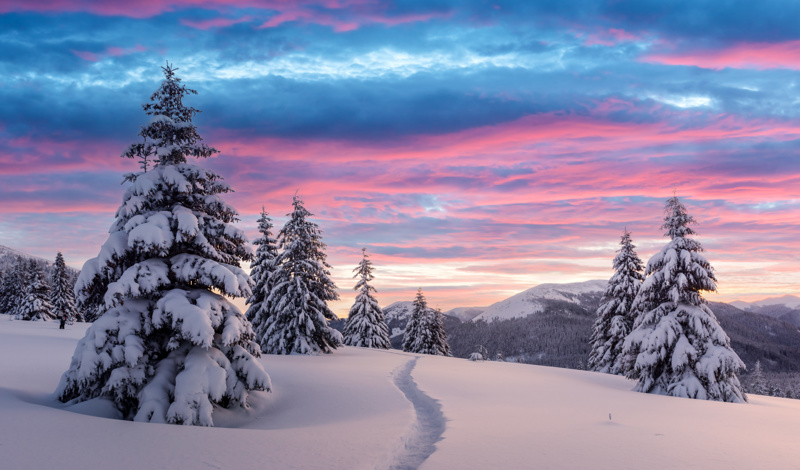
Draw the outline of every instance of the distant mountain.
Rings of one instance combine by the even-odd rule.
[[[746,311],[774,318],[778,320],[786,322],[800,328],[800,297],[793,295],[784,295],[777,297],[773,297],[753,302],[735,301],[729,304]]]
[[[446,311],[443,315],[455,317],[462,321],[468,321],[472,320],[479,315],[485,311],[488,307],[459,307]]]
[[[388,306],[383,308],[383,310],[390,334],[390,340],[393,348],[402,349],[402,340],[406,324],[413,310],[413,301],[399,301],[393,303]]]
[[[757,360],[761,361],[762,365],[766,371],[777,372],[800,372],[800,332],[796,326],[783,320],[754,312],[742,310],[730,304],[715,302],[709,302],[709,306],[717,317],[720,324],[731,340],[731,345],[734,350],[751,370]]]
[[[793,295],[782,295],[784,296],[772,297],[752,302],[740,301],[735,301],[728,303],[743,310],[753,311],[761,307],[778,306],[784,306],[790,309],[796,309],[800,307],[800,297]]]
[[[588,358],[591,330],[607,281],[588,281],[579,283],[539,285],[485,308],[456,308],[445,313],[445,325],[453,354],[457,357],[467,357],[481,346],[487,349],[491,358],[501,355],[508,360],[551,366],[574,368]],[[732,347],[751,370],[758,359],[765,371],[773,374],[800,373],[800,311],[778,304],[755,306],[753,311],[746,311],[727,303],[710,302],[709,306],[730,338]],[[392,346],[400,349],[405,325],[413,307],[413,301],[394,302],[384,309],[392,338]],[[772,315],[758,312],[771,309]]]
[[[532,314],[543,312],[550,301],[559,301],[571,303],[578,305],[596,305],[608,284],[606,280],[593,280],[584,282],[561,284],[541,284],[501,301],[491,305],[480,314],[474,317],[473,321],[483,320],[488,322],[525,317]]]

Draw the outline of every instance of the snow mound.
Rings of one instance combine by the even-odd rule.
[[[482,313],[473,318],[473,321],[483,320],[489,322],[496,319],[503,320],[523,317],[543,311],[547,300],[554,300],[574,303],[580,305],[582,301],[581,296],[588,294],[602,294],[606,288],[607,280],[592,280],[583,282],[560,284],[541,284],[501,301],[491,305]]]

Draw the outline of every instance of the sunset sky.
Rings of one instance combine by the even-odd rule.
[[[694,227],[719,280],[719,293],[707,297],[718,302],[800,293],[800,21],[800,3],[777,1],[475,1],[416,1],[142,0],[135,2],[80,0],[0,0],[0,244],[51,260],[59,249],[76,269],[99,251],[123,194],[122,174],[136,170],[136,162],[119,156],[147,120],[140,106],[160,84],[162,64],[173,63],[186,84],[200,93],[186,102],[204,112],[194,120],[203,139],[222,153],[200,164],[218,171],[236,191],[226,198],[241,212],[240,226],[253,238],[261,205],[282,225],[296,189],[321,227],[342,299],[333,309],[343,317],[353,300],[351,273],[365,245],[375,264],[379,302],[411,300],[418,286],[423,288],[431,305],[443,308],[487,305],[538,284],[610,278],[612,258],[626,226],[645,261],[666,243],[661,228],[663,203],[675,190],[699,224]]]

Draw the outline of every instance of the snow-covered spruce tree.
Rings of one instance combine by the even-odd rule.
[[[427,305],[427,301],[420,286],[413,302],[412,311],[410,317],[407,322],[405,327],[402,345],[403,351],[408,352],[418,352],[421,337],[427,334],[423,327],[426,322],[425,317],[429,315],[429,309]]]
[[[24,293],[16,310],[15,319],[21,320],[36,321],[40,320],[45,321],[56,319],[53,313],[53,307],[50,301],[50,288],[44,279],[44,275],[40,265],[33,260],[28,263],[28,268],[30,275],[29,282],[24,289]]]
[[[24,258],[17,256],[10,271],[3,280],[3,290],[4,294],[2,310],[5,313],[16,317],[20,305],[25,295],[27,287],[29,284],[30,273],[28,271],[28,262]]]
[[[422,352],[435,355],[452,356],[451,349],[449,345],[444,324],[444,315],[440,308],[435,308],[429,317],[429,328],[432,333],[431,334],[432,341],[427,348],[427,353],[423,350]]]
[[[277,240],[273,238],[272,231],[273,226],[272,221],[262,206],[261,216],[258,220],[258,229],[262,236],[253,242],[257,247],[255,257],[251,263],[251,271],[250,275],[253,281],[252,295],[247,300],[248,308],[246,316],[252,323],[256,338],[264,338],[266,331],[267,318],[271,314],[272,306],[266,299],[272,287],[273,274],[278,253]]]
[[[267,318],[263,328],[265,332],[260,341],[264,351],[273,354],[304,354],[329,353],[342,344],[342,334],[328,326],[328,321],[337,318],[327,305],[327,301],[338,300],[335,284],[330,277],[330,267],[326,260],[325,248],[318,225],[308,220],[312,214],[307,211],[300,197],[295,195],[293,201],[294,211],[286,215],[290,217],[278,235],[278,243],[282,251],[276,259],[270,294],[265,300],[274,309]]]
[[[124,176],[131,184],[126,190],[109,235],[98,256],[85,262],[75,288],[77,299],[84,305],[102,304],[104,311],[94,322],[76,348],[69,369],[64,373],[56,392],[62,402],[77,402],[101,396],[110,396],[126,418],[138,421],[211,426],[214,407],[246,407],[250,390],[270,390],[270,380],[257,358],[261,354],[248,320],[226,297],[249,297],[251,278],[239,267],[240,261],[252,259],[252,251],[243,232],[232,225],[238,219],[236,210],[224,202],[220,195],[230,191],[219,175],[187,162],[187,156],[206,158],[218,152],[204,144],[191,120],[198,110],[183,105],[183,97],[196,91],[187,89],[175,75],[175,70],[167,63],[164,81],[143,107],[151,121],[139,132],[144,141],[130,146],[122,157],[139,158],[145,171]]]
[[[57,318],[64,316],[70,324],[76,321],[80,322],[84,321],[82,314],[77,310],[74,295],[74,287],[71,282],[62,253],[58,251],[55,261],[52,282],[51,302],[53,315]]]
[[[590,342],[592,347],[588,361],[589,370],[606,373],[625,375],[623,368],[624,362],[620,358],[625,338],[632,329],[636,313],[632,308],[633,301],[636,296],[644,278],[643,273],[643,263],[635,251],[629,232],[625,229],[620,242],[621,247],[613,261],[614,274],[610,279],[598,310]]]
[[[353,270],[355,273],[354,278],[359,278],[353,290],[359,291],[354,304],[351,308],[343,331],[344,343],[351,346],[385,349],[390,349],[389,330],[382,310],[379,305],[377,299],[371,294],[377,290],[368,283],[374,279],[373,273],[374,269],[365,248],[362,248],[362,259],[358,266]]]
[[[427,306],[427,301],[419,287],[413,306],[411,317],[406,325],[403,341],[403,350],[407,352],[436,355],[452,356],[444,326],[443,315],[439,309],[433,310]]]
[[[13,262],[6,273],[4,273],[2,281],[0,284],[0,313],[13,314],[23,292],[23,286],[20,285],[19,279],[21,258],[16,256]]]
[[[676,196],[666,200],[663,229],[672,240],[648,261],[646,277],[632,307],[642,312],[636,319],[632,331],[625,340],[624,351],[628,377],[638,381],[635,390],[642,392],[729,402],[746,402],[737,374],[745,365],[731,348],[730,341],[702,296],[702,291],[716,291],[716,280],[711,265],[701,254],[702,244],[687,236],[696,234],[688,225],[696,223]]]

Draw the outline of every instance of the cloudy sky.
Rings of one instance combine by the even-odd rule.
[[[800,64],[800,4],[777,1],[556,1],[210,0],[142,0],[134,2],[83,0],[1,0],[0,19],[0,244],[49,259],[60,249],[75,268],[98,252],[122,197],[122,173],[136,170],[136,162],[119,157],[146,121],[141,105],[160,84],[162,64],[174,63],[185,83],[199,92],[187,102],[204,111],[195,121],[205,142],[221,150],[220,156],[200,163],[221,173],[236,192],[227,198],[240,211],[242,228],[255,238],[257,214],[263,204],[281,225],[297,189],[322,229],[343,299],[334,309],[343,316],[353,298],[350,274],[366,245],[377,267],[375,284],[382,304],[411,299],[421,285],[433,306],[484,306],[540,283],[607,279],[622,230],[627,227],[645,261],[666,242],[661,230],[663,202],[675,189],[699,224],[695,228],[720,281],[712,300],[754,299],[800,291],[800,112],[797,83]]]

